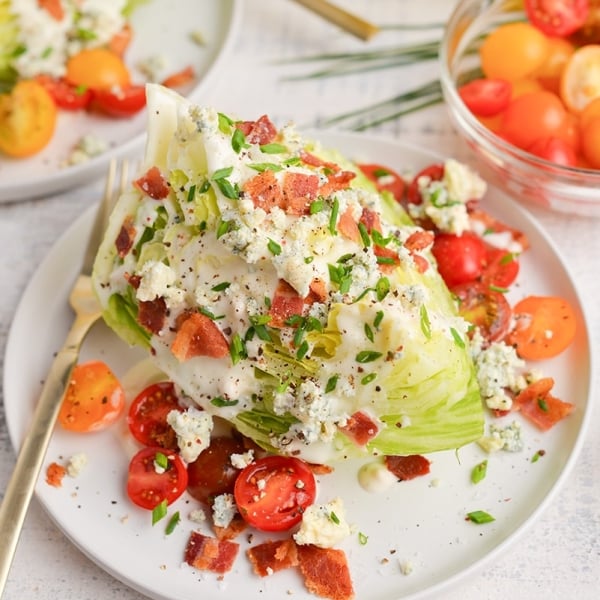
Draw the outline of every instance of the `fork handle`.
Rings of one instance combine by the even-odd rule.
[[[2,596],[23,524],[60,408],[62,399],[66,390],[79,355],[79,344],[70,344],[57,354],[49,371],[38,402],[34,410],[30,428],[20,448],[14,470],[8,483],[0,509],[0,584],[0,596]],[[75,322],[71,332],[75,329]]]

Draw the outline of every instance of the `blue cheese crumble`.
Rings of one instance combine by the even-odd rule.
[[[345,509],[342,500],[338,497],[325,504],[314,504],[308,507],[303,514],[300,529],[292,536],[299,545],[312,544],[322,548],[331,548],[338,544],[352,533],[352,529],[346,520]]]

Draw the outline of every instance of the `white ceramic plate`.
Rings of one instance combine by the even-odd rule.
[[[11,159],[0,155],[0,203],[49,195],[87,182],[105,173],[110,158],[123,156],[140,150],[144,144],[146,124],[146,111],[142,111],[132,119],[111,119],[82,112],[72,113],[61,111],[56,132],[51,142],[43,151],[28,159]],[[241,10],[240,0],[223,0],[203,2],[196,0],[152,0],[136,10],[131,19],[134,35],[132,42],[126,53],[126,60],[135,82],[146,81],[136,66],[150,57],[161,57],[164,65],[161,78],[191,65],[199,81],[188,94],[193,100],[205,95],[218,68],[228,51],[239,25]],[[80,165],[64,166],[75,145],[82,136],[91,132],[110,146],[106,152]],[[193,42],[189,35],[195,31],[201,32],[205,43],[204,47]]]
[[[321,477],[318,501],[327,501],[340,494],[346,504],[348,521],[368,537],[367,545],[360,545],[356,534],[343,544],[348,556],[357,597],[378,600],[414,599],[437,593],[491,559],[517,539],[551,499],[576,460],[589,416],[591,359],[588,333],[576,290],[555,247],[526,213],[502,193],[490,188],[485,205],[495,215],[527,232],[533,248],[522,258],[522,270],[511,300],[530,294],[561,294],[573,304],[580,320],[576,341],[563,355],[539,366],[556,379],[555,394],[576,404],[575,412],[550,432],[542,434],[524,422],[525,449],[521,452],[487,455],[475,444],[460,451],[458,459],[453,451],[431,455],[431,475],[398,484],[382,495],[367,494],[356,483],[357,462],[338,466],[334,474]],[[289,589],[295,598],[315,598],[305,591],[299,575],[293,569],[263,579],[253,576],[244,552],[248,545],[245,534],[240,538],[241,550],[233,569],[220,582],[214,574],[198,572],[182,564],[184,547],[194,524],[186,518],[196,503],[185,495],[170,510],[180,510],[184,520],[169,537],[164,535],[164,526],[150,527],[150,514],[131,505],[123,491],[129,457],[121,429],[117,427],[95,435],[75,435],[56,430],[45,462],[64,461],[76,452],[86,452],[90,463],[77,479],[66,478],[61,489],[49,487],[41,476],[35,492],[48,513],[75,544],[106,571],[150,597],[161,600],[208,599],[235,597],[281,600]],[[55,246],[30,283],[17,312],[9,336],[5,367],[5,391],[7,419],[13,445],[21,440],[52,355],[62,344],[70,319],[66,299],[93,216],[89,211],[72,226]],[[384,163],[400,170],[415,170],[440,158],[417,148],[358,135],[326,133],[319,138],[358,160]],[[82,358],[104,358],[122,376],[139,358],[100,323],[86,342]],[[485,458],[489,458],[488,477],[476,486],[470,482],[471,468]],[[497,519],[492,523],[479,526],[465,520],[466,513],[484,509]],[[543,458],[532,464],[531,457],[539,450],[546,450]],[[402,573],[401,564],[413,566],[410,575]]]

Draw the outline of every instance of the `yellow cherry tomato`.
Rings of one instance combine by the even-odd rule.
[[[537,29],[528,23],[522,22],[503,24],[490,33],[484,40],[479,50],[482,69],[486,77],[505,79],[512,81],[524,78],[535,72],[545,61],[548,53],[549,45],[548,38]]]
[[[73,85],[94,89],[106,89],[116,87],[126,88],[131,83],[128,69],[121,58],[116,54],[105,48],[95,48],[83,50],[69,59],[67,65],[66,79]]]
[[[28,157],[42,150],[52,138],[55,129],[57,117],[57,108],[50,95],[42,85],[33,80],[22,80],[16,84],[11,93],[0,95],[0,151],[12,157],[19,158]]]
[[[591,101],[600,96],[600,44],[590,44],[579,48],[575,51],[567,62],[563,70],[560,83],[560,95],[568,109],[575,113],[580,113]]]
[[[559,93],[562,71],[575,50],[575,46],[567,38],[553,37],[548,37],[548,41],[549,47],[546,59],[533,75],[540,83],[544,88],[555,93]]]

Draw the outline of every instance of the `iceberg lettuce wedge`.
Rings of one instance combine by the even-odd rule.
[[[326,462],[350,456],[426,453],[459,447],[481,437],[483,430],[483,411],[466,335],[467,327],[437,271],[428,247],[411,249],[410,236],[420,233],[399,205],[386,194],[380,195],[350,159],[301,137],[291,125],[278,130],[264,117],[254,122],[237,121],[210,108],[194,106],[170,90],[151,84],[147,91],[150,117],[142,177],[118,202],[96,260],[93,280],[108,324],[128,343],[148,347],[157,366],[203,409],[232,423],[239,431],[270,451],[295,454],[315,462]],[[368,439],[359,439],[351,425],[359,413],[372,425]]]

